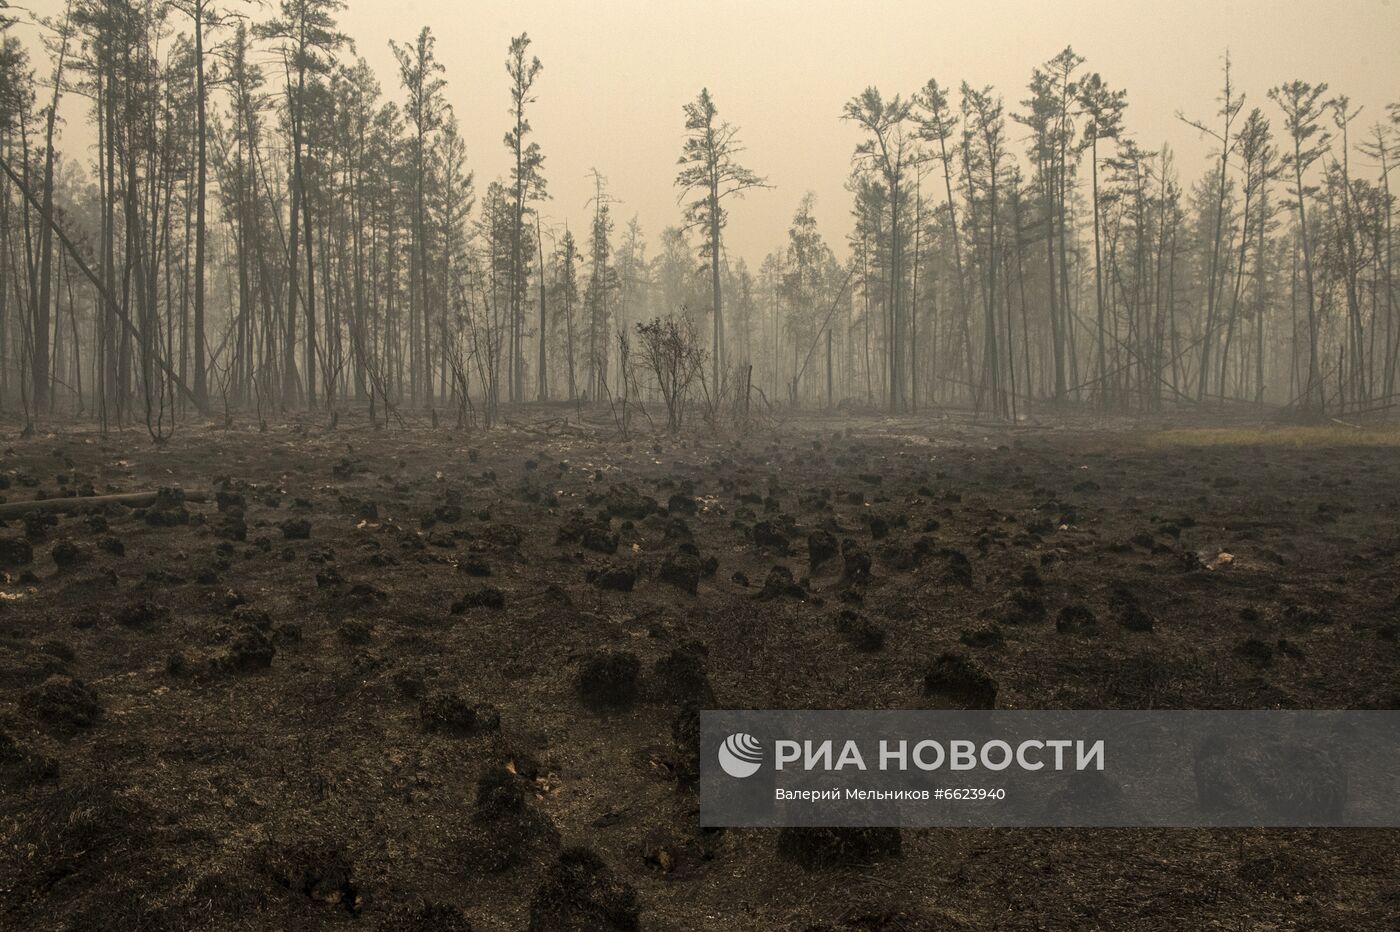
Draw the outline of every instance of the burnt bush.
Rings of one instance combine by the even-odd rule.
[[[945,584],[956,585],[970,588],[974,585],[973,569],[970,561],[967,556],[960,551],[952,548],[945,548],[937,553],[943,562],[943,566],[940,578]]]
[[[632,652],[598,651],[587,656],[580,665],[575,680],[576,692],[584,705],[595,710],[624,709],[634,705],[640,694],[640,661]]]
[[[598,588],[611,591],[626,592],[633,591],[637,578],[637,573],[632,567],[612,567],[601,571],[591,571],[588,576],[589,581]]]
[[[50,552],[50,557],[59,569],[67,569],[75,567],[87,562],[90,556],[89,551],[84,547],[68,539],[61,539],[55,543]]]
[[[1115,587],[1110,593],[1108,602],[1110,612],[1117,624],[1130,631],[1141,632],[1153,631],[1154,625],[1154,618],[1147,610],[1143,608],[1137,595],[1132,590],[1120,585]]]
[[[693,595],[698,592],[698,584],[702,574],[702,565],[697,555],[682,550],[678,550],[665,555],[658,570],[657,578],[666,583]]]
[[[642,495],[628,484],[611,486],[602,500],[603,509],[610,517],[637,520],[641,520],[658,511],[660,507],[654,498]]]
[[[689,642],[675,648],[655,662],[647,689],[648,698],[652,701],[687,706],[713,707],[715,698],[707,670],[707,651],[704,645],[697,642]]]
[[[770,570],[765,580],[763,587],[756,597],[761,600],[769,600],[781,598],[804,599],[807,594],[803,587],[795,581],[791,571],[786,565],[775,565]]]
[[[990,675],[975,663],[963,655],[943,652],[924,676],[923,695],[933,702],[935,708],[970,709],[995,709],[997,685]]]
[[[562,544],[578,544],[590,550],[601,553],[610,554],[616,552],[620,542],[618,534],[612,530],[606,521],[589,519],[581,513],[577,512],[568,518],[557,532],[556,542]]]
[[[1093,611],[1088,606],[1081,604],[1071,604],[1061,608],[1056,617],[1056,631],[1062,634],[1075,635],[1086,635],[1094,633],[1097,629],[1097,619]]]
[[[843,570],[843,580],[850,583],[859,583],[867,581],[870,577],[871,565],[871,558],[868,552],[854,540],[846,537],[842,542],[841,548],[844,565]]]
[[[21,695],[19,702],[20,709],[39,721],[63,730],[74,730],[91,727],[102,717],[103,705],[97,693],[80,680],[64,675],[53,675],[41,684],[28,690]]]
[[[146,628],[169,621],[171,614],[166,607],[147,599],[144,599],[119,608],[111,619],[125,628]]]
[[[254,625],[246,625],[240,629],[224,650],[213,658],[212,664],[215,669],[226,672],[248,672],[270,667],[275,653],[275,648],[269,633]]]
[[[0,569],[10,569],[30,565],[33,561],[33,548],[31,543],[23,537],[3,536],[0,540]]]
[[[836,537],[828,531],[821,529],[810,531],[807,539],[809,566],[814,570],[838,555],[839,547]]]
[[[184,505],[184,494],[181,489],[172,487],[158,489],[156,501],[144,512],[144,522],[153,527],[173,527],[189,524],[191,517]]]
[[[498,710],[490,704],[469,702],[457,693],[450,691],[434,691],[420,701],[419,714],[423,732],[443,734],[454,737],[472,737],[482,734],[500,731],[500,715]]]
[[[505,596],[499,589],[489,586],[485,586],[466,593],[452,604],[451,609],[452,614],[462,614],[472,608],[484,608],[494,610],[500,610],[505,608],[506,602]]]
[[[789,541],[787,535],[769,521],[760,521],[754,525],[751,533],[755,545],[772,549],[781,554],[787,554],[789,549]]]
[[[310,539],[312,526],[308,520],[296,518],[285,520],[278,525],[286,540],[295,540]]]
[[[532,898],[527,929],[531,932],[634,932],[639,928],[639,910],[635,891],[631,885],[617,878],[597,854],[585,847],[573,847],[562,851]]]
[[[558,844],[558,833],[549,818],[536,810],[527,797],[525,781],[503,765],[492,765],[478,781],[474,809],[458,843],[462,864],[470,870],[482,873],[497,873],[523,862],[540,847]]]
[[[695,515],[698,510],[697,503],[694,496],[678,493],[670,496],[667,505],[667,513],[678,515],[683,514],[690,515]]]
[[[835,619],[835,626],[838,633],[855,649],[867,652],[874,652],[882,649],[885,641],[885,630],[859,613],[849,609],[843,609],[838,612]]]
[[[1018,590],[1010,595],[1002,607],[1001,620],[1008,625],[1026,625],[1039,623],[1045,619],[1047,611],[1044,601],[1040,595],[1030,590]]]

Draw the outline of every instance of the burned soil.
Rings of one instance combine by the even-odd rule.
[[[134,432],[103,437],[81,431],[7,442],[0,461],[0,494],[9,501],[166,489],[151,506],[12,520],[0,532],[0,925],[10,928],[721,929],[863,930],[1062,927],[1381,928],[1400,924],[1400,833],[1392,831],[702,831],[697,824],[698,708],[1388,708],[1400,701],[1400,446],[1176,441],[1170,433],[1095,428],[1014,430],[870,418],[806,421],[743,439],[605,439],[602,431],[530,426],[474,434],[289,424],[263,433],[186,430],[158,449]]]

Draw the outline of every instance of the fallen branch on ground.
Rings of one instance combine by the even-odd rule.
[[[109,504],[116,504],[134,508],[153,505],[161,493],[157,491],[146,491],[92,496],[75,496],[51,499],[11,502],[0,504],[0,520],[38,512],[59,513],[65,514],[80,512],[90,508],[103,507]],[[199,503],[209,500],[209,493],[201,491],[184,491],[183,501]]]

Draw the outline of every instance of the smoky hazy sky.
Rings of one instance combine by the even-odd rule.
[[[437,53],[446,70],[447,95],[462,125],[479,190],[507,171],[508,80],[503,62],[511,36],[527,31],[544,66],[530,118],[543,153],[551,200],[541,208],[547,223],[585,232],[593,166],[609,178],[619,229],[635,213],[654,252],[660,230],[680,220],[673,180],[683,131],[682,104],[708,85],[724,118],[740,127],[744,162],[776,186],[732,205],[727,251],[756,267],[765,253],[782,247],[791,216],[804,191],[816,192],[818,225],[840,254],[849,223],[849,196],[844,189],[858,130],[839,119],[844,102],[868,85],[907,95],[935,76],[945,86],[994,84],[1011,111],[1019,110],[1032,67],[1071,44],[1112,87],[1128,89],[1127,131],[1146,149],[1172,143],[1184,182],[1200,176],[1210,145],[1174,116],[1210,117],[1215,111],[1223,53],[1230,48],[1237,86],[1281,128],[1281,119],[1265,91],[1286,79],[1323,81],[1364,107],[1358,130],[1384,118],[1385,103],[1400,100],[1400,0],[1177,0],[863,0],[350,0],[339,23],[378,74],[386,96],[403,98],[388,40],[409,41],[425,23],[437,36]],[[69,110],[69,142],[91,141]],[[1024,152],[1024,128],[1008,124],[1015,151]],[[60,0],[31,0],[38,12],[60,11]]]

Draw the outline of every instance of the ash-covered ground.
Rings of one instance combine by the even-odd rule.
[[[80,429],[3,443],[0,492],[8,501],[182,487],[205,502],[166,492],[152,506],[10,521],[0,529],[0,925],[18,929],[705,929],[886,930],[1082,928],[1393,928],[1400,924],[1400,832],[1373,830],[1043,830],[701,831],[695,790],[697,708],[1388,708],[1400,701],[1400,444],[1359,431],[983,428],[942,420],[808,419],[742,438],[608,437],[605,429],[547,420],[483,433],[294,424],[260,432],[186,428],[160,449],[135,430],[105,437]]]

